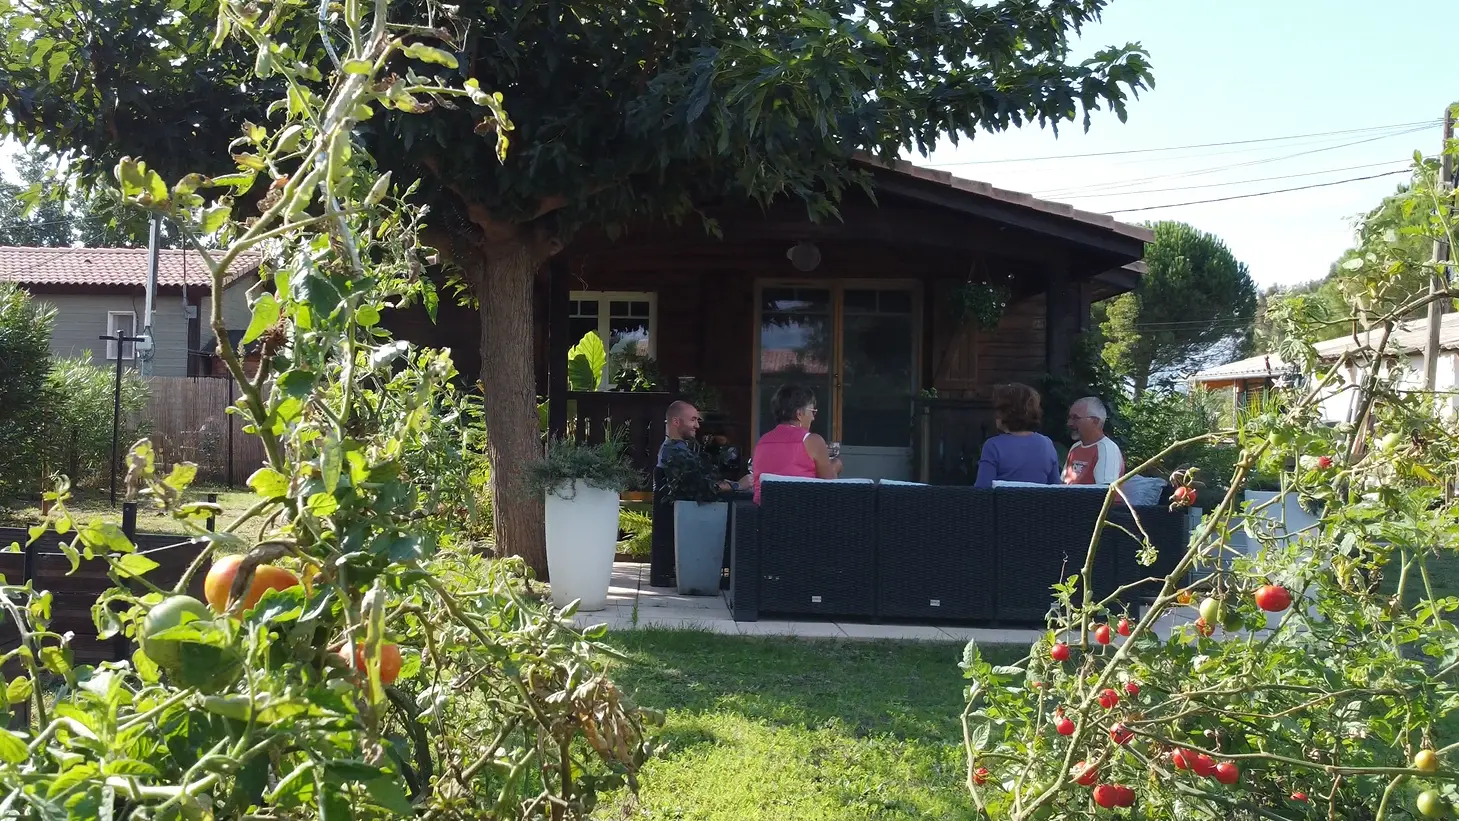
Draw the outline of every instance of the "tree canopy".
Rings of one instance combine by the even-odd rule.
[[[1137,289],[1101,305],[1101,331],[1105,339],[1103,357],[1119,374],[1129,380],[1138,396],[1156,379],[1175,380],[1204,365],[1198,355],[1221,343],[1240,342],[1245,336],[1256,309],[1256,289],[1245,264],[1237,260],[1221,239],[1181,222],[1162,222],[1152,225],[1156,240],[1147,247],[1145,259],[1148,270]]]
[[[398,60],[386,80],[390,110],[362,110],[356,136],[398,181],[417,180],[434,213],[435,241],[474,293],[482,315],[482,371],[491,460],[500,465],[540,456],[530,328],[532,276],[584,224],[611,232],[635,221],[683,217],[712,202],[801,198],[816,218],[834,217],[836,201],[849,186],[868,183],[850,160],[858,150],[889,158],[903,151],[928,151],[938,140],[1035,124],[1052,129],[1107,109],[1124,119],[1129,98],[1153,83],[1146,53],[1135,43],[1106,48],[1081,61],[1073,58],[1074,37],[1108,5],[1108,0],[893,0],[872,4],[832,0],[751,0],[662,2],[471,0],[453,6],[400,1],[408,19],[427,19],[451,52],[423,51],[429,62]],[[209,0],[100,0],[87,4],[26,5],[12,8],[1,25],[0,94],[10,110],[0,132],[72,154],[77,172],[94,179],[125,155],[141,157],[170,180],[198,168],[257,175],[264,165],[244,147],[221,154],[216,138],[286,112],[262,107],[287,85],[271,66],[330,67],[346,5],[324,4],[322,24],[305,5],[262,2],[233,5],[287,35],[249,51],[212,19]],[[498,540],[542,568],[541,504],[511,470],[492,473]],[[478,101],[493,111],[488,119],[418,90],[430,73],[443,79],[480,81]],[[306,79],[287,91],[300,100],[321,90]],[[389,34],[411,40],[421,31],[396,27]],[[430,107],[438,109],[430,119],[400,116]],[[258,198],[268,182],[239,188]]]
[[[95,187],[82,191],[74,190],[56,170],[48,158],[36,152],[21,152],[16,159],[17,180],[13,182],[0,177],[0,245],[58,247],[78,243],[88,247],[140,246],[148,240],[148,219],[142,212],[122,205],[108,189]]]

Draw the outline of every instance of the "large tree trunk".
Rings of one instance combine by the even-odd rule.
[[[481,378],[485,394],[484,408],[491,473],[492,506],[497,547],[504,555],[522,556],[542,580],[547,577],[544,523],[544,499],[525,486],[526,465],[542,456],[536,405],[532,289],[533,279],[544,258],[530,241],[487,244],[482,254],[469,269],[475,276],[481,321]],[[457,261],[467,268],[467,259]]]

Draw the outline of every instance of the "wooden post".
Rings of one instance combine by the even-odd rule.
[[[548,376],[548,427],[550,438],[564,438],[567,431],[568,390],[567,361],[568,351],[574,343],[569,339],[570,277],[567,261],[560,255],[549,261],[547,370]]]
[[[1068,377],[1070,370],[1072,349],[1075,336],[1080,332],[1081,324],[1080,312],[1081,304],[1079,285],[1072,281],[1066,266],[1060,265],[1051,270],[1047,279],[1045,332],[1046,336],[1046,367],[1050,378]]]

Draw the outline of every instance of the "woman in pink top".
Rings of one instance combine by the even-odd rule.
[[[809,431],[817,412],[814,392],[799,385],[785,385],[778,389],[772,398],[771,407],[777,426],[762,436],[755,446],[752,459],[753,467],[754,501],[759,505],[761,498],[761,475],[808,478],[834,479],[840,475],[842,467],[840,459],[831,459],[828,446],[823,437]]]

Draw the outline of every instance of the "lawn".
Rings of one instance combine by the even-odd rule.
[[[122,494],[119,494],[117,508],[111,508],[109,489],[91,490],[76,490],[66,504],[73,517],[83,523],[98,517],[120,522]],[[244,489],[229,490],[225,487],[199,487],[190,490],[187,497],[189,501],[205,501],[208,493],[215,492],[218,496],[217,503],[225,510],[218,522],[219,529],[249,507],[257,498],[251,491]],[[34,499],[9,499],[0,504],[0,527],[30,527],[43,519],[38,501]],[[186,530],[180,523],[159,511],[148,498],[138,504],[138,531],[153,533],[182,533]]]
[[[856,642],[725,636],[697,632],[642,629],[612,636],[611,643],[629,656],[613,668],[614,679],[642,705],[667,709],[662,739],[669,748],[646,768],[639,798],[619,797],[597,812],[599,819],[647,819],[704,820],[973,818],[971,802],[966,798],[959,718],[962,708],[961,645],[952,643]],[[1009,663],[1027,653],[1024,647],[984,647],[985,654],[997,663]]]

